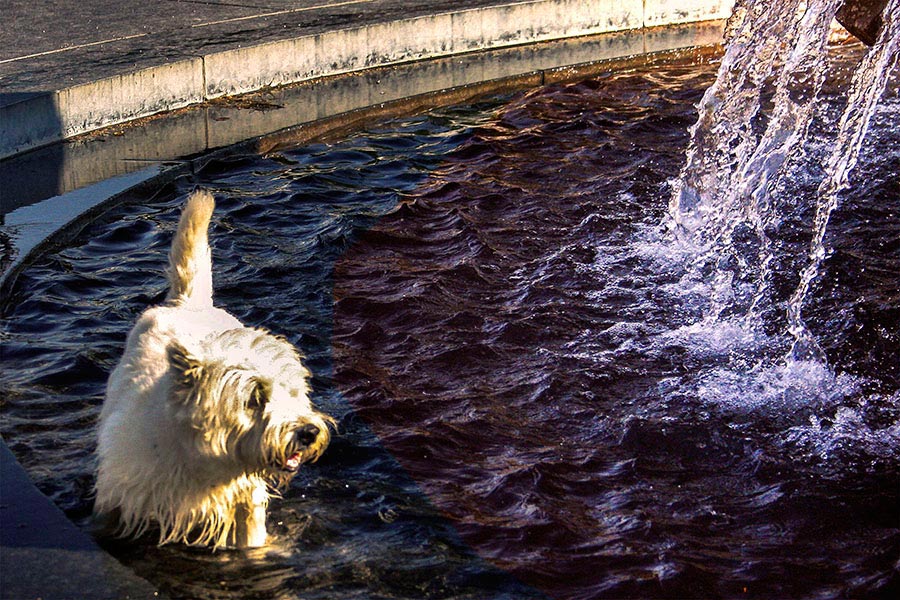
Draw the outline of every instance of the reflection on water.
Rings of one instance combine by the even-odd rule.
[[[212,235],[219,302],[243,320],[283,333],[307,353],[319,405],[340,418],[340,433],[321,461],[305,470],[272,509],[270,527],[278,537],[272,548],[245,554],[128,543],[110,547],[125,562],[175,597],[436,598],[804,597],[886,597],[897,591],[900,554],[900,275],[900,102],[893,84],[876,115],[855,176],[830,224],[827,257],[806,301],[804,317],[830,362],[782,362],[790,343],[783,308],[795,286],[812,233],[810,217],[826,148],[818,138],[840,115],[842,83],[859,51],[836,55],[801,173],[780,191],[793,200],[772,228],[771,307],[754,323],[730,313],[710,319],[710,286],[689,269],[695,251],[663,227],[698,100],[715,75],[715,65],[680,63],[552,87],[476,106],[436,111],[335,143],[212,164],[196,182],[213,190],[219,202]],[[82,524],[89,513],[93,430],[105,380],[136,314],[164,296],[163,265],[180,204],[193,181],[152,202],[121,209],[24,273],[4,325],[2,434],[41,488]]]

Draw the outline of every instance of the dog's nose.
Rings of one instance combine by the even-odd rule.
[[[310,446],[316,441],[320,433],[320,428],[313,424],[306,424],[295,431],[295,437],[296,441],[304,446]]]

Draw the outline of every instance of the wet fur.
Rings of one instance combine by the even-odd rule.
[[[122,536],[138,536],[157,526],[160,544],[178,542],[194,545],[252,547],[266,544],[265,516],[269,498],[287,485],[294,473],[284,469],[290,458],[301,463],[315,461],[328,445],[330,418],[311,407],[307,372],[296,349],[284,339],[257,328],[245,328],[233,315],[213,306],[211,263],[207,232],[214,204],[211,194],[197,191],[186,202],[171,248],[168,274],[170,289],[165,302],[142,313],[127,338],[125,353],[109,378],[98,431],[95,517]],[[320,431],[312,443],[299,443],[295,433],[305,425],[313,425]]]

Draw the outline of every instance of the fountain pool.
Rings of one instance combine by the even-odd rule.
[[[716,63],[699,57],[434,111],[382,124],[350,136],[259,156],[226,157],[151,197],[107,212],[68,246],[46,254],[21,274],[3,316],[2,434],[39,487],[83,526],[90,515],[93,433],[105,382],[136,314],[164,297],[163,266],[181,201],[196,184],[212,190],[219,204],[211,232],[219,303],[244,320],[284,334],[307,354],[318,403],[340,420],[340,433],[322,460],[304,471],[270,513],[273,547],[248,553],[154,546],[152,539],[107,546],[124,563],[174,597],[433,598],[890,597],[900,589],[900,211],[900,100],[895,79],[878,105],[851,182],[829,222],[826,255],[804,301],[805,324],[823,351],[821,359],[785,359],[793,342],[785,312],[806,260],[823,161],[862,47],[835,47],[808,140],[777,192],[787,200],[766,224],[774,258],[768,266],[765,311],[710,311],[711,288],[694,274],[695,248],[668,228],[671,189],[682,165],[697,102],[716,76]]]

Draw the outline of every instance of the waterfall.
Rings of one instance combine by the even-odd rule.
[[[708,88],[698,106],[699,117],[692,129],[685,165],[673,185],[668,222],[676,239],[694,249],[690,277],[707,282],[711,289],[706,318],[715,320],[735,314],[753,322],[767,306],[774,253],[767,231],[782,208],[772,191],[799,164],[828,66],[827,45],[833,18],[845,0],[789,0],[774,3],[739,0],[726,29],[726,50],[715,82]],[[785,309],[789,331],[795,340],[788,360],[824,360],[824,355],[802,319],[802,304],[826,254],[825,234],[830,216],[847,184],[870,120],[900,53],[900,0],[889,0],[883,12],[883,25],[876,43],[870,48],[854,74],[845,107],[815,200],[815,218],[808,259]],[[761,111],[765,85],[774,90],[767,117]]]
[[[883,25],[877,41],[862,61],[853,78],[850,89],[848,103],[842,115],[838,133],[825,169],[826,176],[818,188],[813,237],[810,245],[808,262],[801,274],[800,282],[790,300],[788,307],[789,328],[795,340],[792,350],[792,358],[799,360],[810,358],[824,360],[823,353],[805,325],[801,315],[803,301],[813,280],[816,276],[826,253],[824,239],[830,215],[837,206],[840,192],[847,187],[850,173],[855,165],[870,120],[888,81],[889,74],[896,65],[900,54],[900,0],[889,0],[883,14]]]

